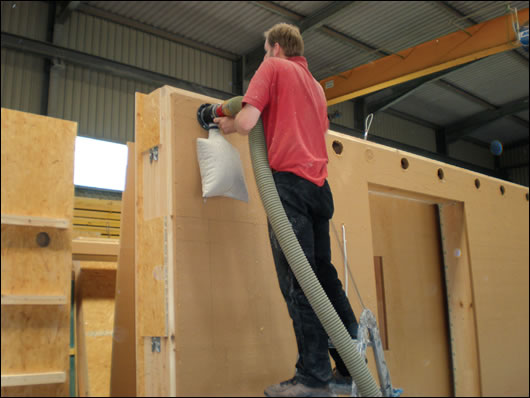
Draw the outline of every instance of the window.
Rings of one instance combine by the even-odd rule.
[[[79,186],[121,191],[125,189],[125,182],[127,162],[128,149],[126,145],[82,137],[76,137],[74,169],[74,185]]]

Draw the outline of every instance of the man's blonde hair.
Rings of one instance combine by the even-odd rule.
[[[285,23],[278,23],[265,32],[264,35],[270,46],[273,47],[275,43],[278,43],[287,57],[302,56],[304,52],[304,44],[302,36],[298,27],[296,26]]]

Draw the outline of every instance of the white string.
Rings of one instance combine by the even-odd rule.
[[[359,291],[352,274],[348,265],[348,262],[345,254],[343,250],[343,257],[344,263],[348,272],[349,277],[353,284],[358,297],[361,305],[363,309],[367,309],[366,308],[363,302]],[[332,226],[335,236],[340,248],[340,240],[335,226],[333,222],[330,222]]]

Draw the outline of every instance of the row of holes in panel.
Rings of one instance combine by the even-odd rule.
[[[339,141],[335,141],[332,143],[332,147],[335,153],[339,155],[343,152],[343,144]],[[409,161],[405,158],[401,158],[401,167],[406,170],[409,166]],[[439,168],[437,171],[438,179],[443,180],[444,178],[444,172],[442,168]],[[474,182],[477,189],[481,188],[480,187],[480,181],[477,177]],[[500,184],[500,191],[503,196],[506,191],[504,186]],[[527,202],[529,199],[529,195],[527,192],[525,195]]]

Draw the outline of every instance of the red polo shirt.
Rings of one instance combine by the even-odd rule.
[[[286,59],[278,58],[269,58],[263,61],[251,80],[242,104],[248,103],[260,110],[264,128],[270,166],[273,170],[291,172],[314,183],[319,186],[323,185],[327,176],[327,165],[328,159],[325,140],[325,135],[329,126],[327,115],[327,104],[323,89],[310,73],[305,57],[299,56]]]

